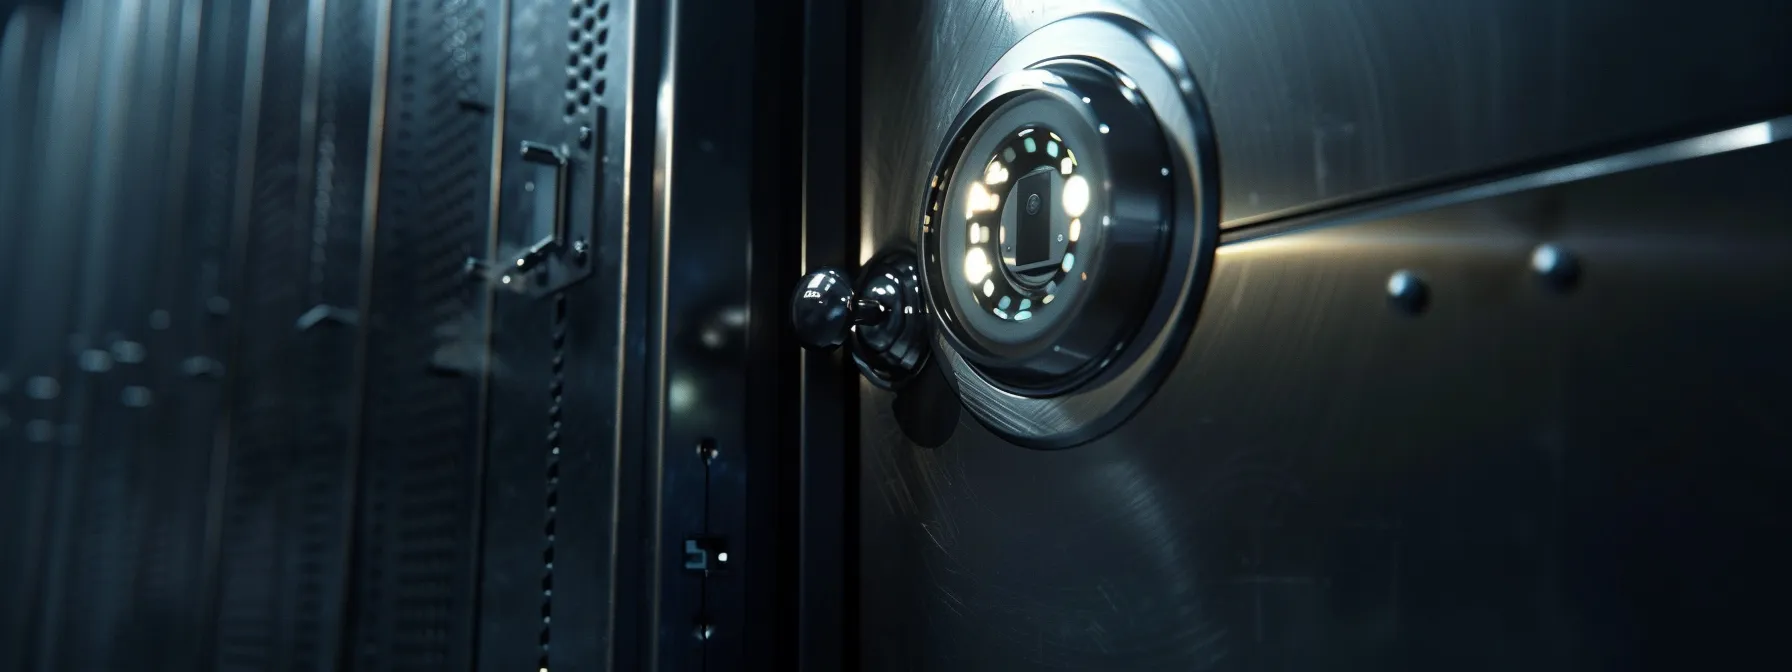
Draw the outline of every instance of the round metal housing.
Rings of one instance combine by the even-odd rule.
[[[1128,17],[1093,13],[1052,23],[1026,37],[997,63],[959,114],[935,162],[918,223],[927,296],[940,320],[935,347],[968,408],[989,428],[1021,446],[1061,449],[1091,440],[1112,429],[1138,409],[1182,351],[1208,277],[1218,224],[1217,169],[1205,107],[1187,67],[1173,47]]]

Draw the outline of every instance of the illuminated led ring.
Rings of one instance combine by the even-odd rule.
[[[1218,231],[1218,179],[1210,120],[1187,65],[1172,45],[1131,18],[1103,12],[1056,21],[1025,37],[992,68],[955,121],[951,135],[935,161],[918,224],[927,299],[942,328],[935,330],[935,354],[969,410],[990,430],[1019,445],[1037,448],[1067,448],[1095,439],[1116,428],[1141,407],[1181,356],[1205,291]],[[1035,341],[1005,350],[965,323],[990,317],[951,309],[964,295],[966,280],[944,277],[951,261],[940,256],[960,243],[943,235],[968,230],[986,222],[952,210],[971,197],[953,193],[955,170],[988,170],[988,163],[965,160],[973,139],[986,128],[1016,137],[1032,123],[1010,124],[1002,110],[1023,97],[1048,94],[1067,104],[1061,107],[1101,128],[1097,146],[1078,142],[1078,160],[1093,170],[1090,214],[1083,215],[1084,228],[1075,259],[1077,281],[1089,274],[1081,296],[1059,298],[1052,307],[1066,311]],[[1115,223],[1092,238],[1088,220],[1097,212],[1115,214]],[[972,305],[1000,307],[1000,292],[992,291]],[[1110,135],[1106,119],[1121,120]],[[1051,128],[1070,138],[1062,125]],[[1083,76],[1092,67],[1100,77]]]
[[[1073,148],[1060,136],[1044,125],[1032,124],[1016,132],[984,162],[984,180],[975,188],[984,189],[981,203],[970,204],[966,216],[966,242],[973,252],[966,262],[975,259],[986,266],[970,270],[983,277],[982,283],[969,288],[973,300],[985,310],[1000,319],[1023,322],[1049,310],[1057,288],[1071,279],[1083,226],[1080,216],[1089,203],[1089,186],[1079,179],[1065,183],[1065,200],[1078,202],[1078,213],[1072,215],[1066,231],[1065,251],[1050,279],[1035,291],[1020,287],[994,261],[1000,259],[1011,266],[1011,259],[1004,259],[1002,244],[1004,191],[1013,184],[1011,180],[1047,167],[1065,176],[1073,176],[1078,163]],[[1043,207],[1059,207],[1060,203],[1047,203]]]

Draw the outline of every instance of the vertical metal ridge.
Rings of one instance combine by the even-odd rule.
[[[622,574],[621,550],[623,524],[624,456],[629,423],[627,398],[632,376],[629,353],[630,280],[635,249],[632,240],[635,151],[635,107],[639,68],[637,35],[640,31],[641,13],[637,2],[622,3],[628,13],[625,42],[626,52],[621,93],[622,136],[621,163],[622,178],[619,193],[619,226],[617,274],[619,304],[614,357],[616,375],[612,429],[609,567],[607,619],[614,634],[621,604],[619,585]],[[613,670],[618,660],[613,643],[607,664]],[[596,134],[608,133],[608,128],[595,128]]]
[[[251,223],[263,82],[268,38],[267,25],[271,0],[250,0],[246,45],[237,163],[226,266],[229,300],[232,305],[241,306],[245,298]],[[207,506],[203,559],[206,581],[202,603],[207,612],[201,622],[207,624],[208,632],[202,639],[201,651],[212,651],[214,663],[219,615],[222,609],[222,546],[225,501],[228,495],[232,445],[238,408],[236,398],[240,389],[245,325],[240,310],[231,312],[225,336],[226,363],[223,382],[224,400],[215,434]]]
[[[163,217],[161,246],[157,254],[150,308],[157,311],[168,311],[178,299],[185,279],[174,269],[185,261],[186,242],[190,236],[188,222],[193,146],[203,35],[206,29],[205,0],[178,0],[178,19],[174,26],[179,36],[175,45],[176,78],[166,170],[171,179]],[[199,466],[194,458],[202,456],[202,444],[186,446],[177,413],[159,412],[145,422],[153,434],[169,441],[161,446],[187,470]],[[134,620],[150,612],[141,605],[144,567],[134,569],[135,584],[131,599],[136,603],[126,608]],[[137,542],[140,557],[150,556],[152,547],[164,541],[155,537],[153,524],[145,524]],[[190,638],[206,624],[187,615],[174,626],[176,634]],[[172,382],[172,367],[163,366],[150,373],[153,386],[160,388]],[[166,332],[148,334],[149,347],[156,350],[172,345]],[[195,651],[174,643],[176,660],[189,657]],[[184,534],[191,534],[190,521],[182,521]],[[204,582],[203,575],[192,577]],[[203,540],[204,527],[198,529]],[[181,541],[192,542],[191,536]]]
[[[476,400],[473,486],[474,490],[471,523],[473,540],[470,602],[468,670],[478,670],[482,637],[479,614],[483,604],[486,493],[485,480],[489,465],[492,402],[496,291],[490,283],[480,283],[480,367]],[[490,112],[491,136],[486,211],[486,237],[483,258],[498,259],[500,235],[500,210],[502,203],[502,190],[509,53],[510,0],[486,0],[492,12],[488,19],[495,24],[495,45],[488,51],[496,56],[489,66],[493,75],[493,102]]]
[[[167,169],[172,176],[186,176],[190,166],[195,104],[204,0],[181,0],[177,65],[178,78],[175,85],[175,106],[170,144],[171,149]],[[186,188],[171,190],[167,207],[167,231],[163,255],[164,260],[172,260],[178,257],[174,254],[184,236],[188,194]],[[163,286],[156,296],[166,296],[169,292],[168,287],[174,282],[168,274],[158,274],[156,281]]]
[[[799,474],[798,485],[796,658],[798,670],[827,670],[854,663],[856,585],[849,570],[856,547],[851,533],[856,505],[853,488],[857,475],[858,377],[842,353],[797,353]],[[798,247],[799,270],[852,263],[853,238],[860,217],[858,151],[859,60],[856,39],[859,17],[857,0],[807,0],[803,86],[802,182],[804,186]],[[837,183],[826,171],[841,170]],[[839,98],[838,106],[824,102]]]
[[[294,214],[312,213],[309,227],[294,227],[293,234],[296,238],[295,255],[301,251],[308,258],[314,246],[309,242],[318,227],[327,226],[327,217],[318,215],[315,202],[316,190],[318,123],[320,111],[325,36],[328,13],[328,0],[306,0],[308,5],[298,127],[299,134],[296,179],[294,193]],[[316,277],[311,277],[309,284],[313,292],[321,292]],[[325,297],[313,295],[309,297],[312,303],[322,303]]]
[[[643,669],[656,629],[649,603],[658,594],[649,575],[649,549],[640,547],[657,497],[656,468],[648,449],[657,405],[653,400],[654,368],[650,357],[636,354],[652,346],[654,318],[653,280],[655,227],[660,185],[657,169],[661,148],[658,133],[661,112],[654,100],[667,73],[663,62],[666,9],[662,1],[639,0],[620,4],[628,10],[621,108],[623,112],[621,217],[618,296],[623,303],[615,359],[618,366],[615,447],[612,456],[615,491],[612,495],[611,568],[609,619],[616,643],[610,647],[607,669]]]
[[[374,287],[377,262],[380,191],[386,135],[386,118],[389,95],[392,0],[377,0],[374,9],[374,45],[362,197],[361,249],[357,292],[360,320],[354,349],[351,378],[353,400],[345,463],[344,514],[348,519],[343,531],[340,588],[336,606],[337,641],[333,651],[327,651],[338,669],[350,669],[356,641],[352,605],[357,584],[355,571],[362,519],[358,512],[367,431],[368,403],[368,377],[374,325]]]
[[[95,116],[88,149],[96,155],[115,158],[90,167],[88,188],[83,195],[90,203],[74,225],[81,231],[71,261],[74,271],[69,294],[76,302],[72,323],[66,325],[72,337],[81,337],[100,329],[107,303],[112,268],[105,262],[104,245],[110,236],[104,235],[116,213],[122,160],[133,158],[124,141],[134,91],[129,84],[139,72],[140,54],[133,53],[143,39],[140,32],[145,10],[142,2],[125,2],[109,8],[117,11],[80,16],[93,24],[91,28],[104,42],[98,53],[106,56],[114,49],[131,56],[119,59],[97,58],[96,68],[86,71],[77,86],[98,85],[93,102],[100,113]],[[52,515],[58,522],[53,525],[44,585],[45,595],[38,664],[41,670],[61,665],[66,645],[64,616],[70,554],[79,557],[79,545],[70,528],[81,519],[80,480],[91,456],[92,445],[84,436],[93,411],[91,383],[76,384],[71,380],[62,397],[62,426],[76,428],[76,443],[71,445],[67,436],[61,438],[67,454],[63,469],[54,475]]]
[[[651,508],[648,559],[648,590],[646,631],[650,633],[644,669],[658,669],[663,569],[663,526],[664,504],[662,498],[666,446],[667,374],[667,333],[669,309],[670,241],[673,221],[671,192],[674,179],[674,128],[680,0],[666,0],[665,7],[662,69],[657,95],[655,164],[653,176],[655,205],[654,226],[649,236],[653,267],[650,286],[649,349],[651,355],[648,385],[652,407],[648,424],[647,446],[651,466],[645,486]]]

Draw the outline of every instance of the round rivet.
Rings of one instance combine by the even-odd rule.
[[[1564,289],[1572,285],[1579,275],[1579,264],[1574,255],[1554,244],[1545,243],[1536,247],[1531,254],[1530,263],[1532,270],[1543,280],[1555,288]]]
[[[1387,281],[1386,290],[1389,300],[1399,307],[1410,312],[1417,312],[1423,310],[1428,298],[1428,290],[1422,279],[1409,270],[1399,270],[1392,274]]]
[[[581,126],[578,131],[578,142],[581,147],[590,147],[594,136],[594,132],[592,128],[588,126]]]

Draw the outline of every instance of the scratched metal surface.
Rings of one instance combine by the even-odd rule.
[[[1198,328],[1176,372],[1142,412],[1113,436],[1070,451],[1036,452],[1005,445],[965,414],[952,440],[938,450],[913,447],[898,430],[885,393],[861,386],[859,637],[865,670],[1293,670],[1477,669],[1613,670],[1674,663],[1730,667],[1770,652],[1773,610],[1792,596],[1786,545],[1788,460],[1791,358],[1780,345],[1792,315],[1782,299],[1792,287],[1792,202],[1773,181],[1792,167],[1792,150],[1782,144],[1337,227],[1306,229],[1221,250]],[[1155,24],[1192,57],[1214,112],[1229,221],[1564,152],[1738,115],[1786,113],[1789,87],[1778,81],[1792,43],[1763,41],[1792,24],[1748,25],[1752,2],[1668,12],[1664,3],[1426,3],[1154,3]],[[906,236],[917,183],[953,110],[1020,29],[1001,3],[867,3],[864,66],[863,251]],[[1553,241],[1582,256],[1584,277],[1568,292],[1546,290],[1526,267],[1532,247]],[[1393,311],[1383,295],[1389,273],[1414,268],[1429,279],[1433,305],[1419,317]]]

